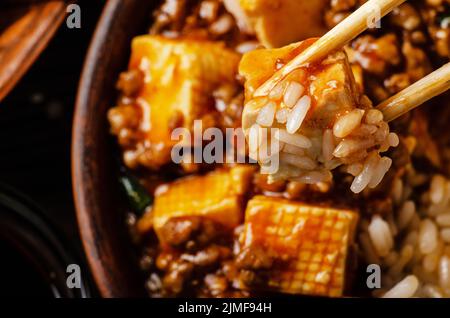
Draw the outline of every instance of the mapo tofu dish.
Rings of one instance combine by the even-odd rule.
[[[296,58],[315,45],[320,38],[367,2],[363,0],[164,0],[154,12],[148,34],[136,36],[132,41],[128,67],[117,79],[118,100],[108,113],[111,132],[116,138],[121,153],[120,182],[129,201],[125,221],[137,251],[144,284],[150,297],[244,297],[274,295],[333,297],[450,297],[450,133],[447,128],[450,117],[449,95],[445,93],[393,120],[377,106],[447,63],[450,56],[450,0],[409,0],[394,9],[375,26],[369,28],[342,47],[320,58],[294,68],[273,82],[276,75],[294,63]]]

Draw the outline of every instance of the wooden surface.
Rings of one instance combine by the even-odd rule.
[[[28,69],[46,46],[65,17],[67,1],[54,1],[29,4],[20,1],[14,4],[11,1],[0,4],[0,102],[14,86]]]

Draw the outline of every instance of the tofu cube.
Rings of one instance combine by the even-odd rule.
[[[279,47],[311,37],[321,36],[327,31],[322,19],[318,18],[324,14],[324,10],[329,1],[325,0],[270,0],[225,0],[224,2],[226,7],[235,17],[239,26],[243,31],[255,33],[259,41],[267,48]]]
[[[160,240],[164,241],[162,233],[162,229],[166,222],[173,218],[193,216],[205,217],[222,225],[226,228],[232,229],[241,223],[243,218],[243,197],[249,188],[254,170],[254,166],[240,165],[229,169],[222,169],[214,171],[203,176],[194,176],[181,179],[169,184],[160,186],[155,192],[155,198],[153,209],[142,218],[138,223],[138,229],[141,233],[145,233],[153,227]]]
[[[358,218],[358,214],[352,211],[328,208],[289,201],[284,199],[255,196],[248,204],[245,215],[245,226],[242,238],[242,248],[250,250],[256,248],[262,249],[273,258],[273,266],[263,272],[266,278],[261,286],[248,286],[248,288],[277,291],[292,294],[297,294],[336,297],[342,296],[344,288],[346,261],[350,245],[353,241]]]
[[[311,97],[311,107],[306,118],[305,127],[329,129],[334,123],[337,117],[357,107],[360,99],[360,91],[357,85],[349,62],[346,53],[341,50],[312,65],[308,65],[292,72],[284,81],[295,81],[301,84],[305,89],[304,94]],[[244,55],[239,66],[239,72],[245,79],[246,102],[251,100],[255,91],[275,73],[278,68],[287,63],[313,43],[316,39],[310,39],[276,49],[262,49],[249,52]],[[255,123],[257,115],[259,109],[251,109],[256,103],[247,103],[244,109],[243,120],[243,128],[246,129]],[[246,109],[248,104],[250,108]]]
[[[337,117],[359,106],[360,93],[353,74],[352,68],[344,51],[340,51],[329,56],[317,66],[317,70],[312,72],[312,78],[309,85],[309,90],[316,106],[311,114],[311,120],[315,127],[327,128],[333,123]]]
[[[235,81],[240,55],[231,50],[227,49],[223,43],[217,42],[198,41],[189,39],[170,39],[159,36],[144,35],[136,37],[132,43],[132,52],[129,64],[129,69],[139,69],[144,75],[144,85],[139,93],[137,100],[142,109],[142,118],[140,126],[150,144],[160,144],[162,151],[171,151],[171,146],[177,142],[171,140],[171,122],[175,116],[181,115],[181,126],[191,129],[193,121],[212,111],[211,99],[212,93],[220,84]]]

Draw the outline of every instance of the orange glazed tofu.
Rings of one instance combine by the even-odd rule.
[[[277,291],[286,293],[336,297],[343,295],[346,262],[349,247],[353,240],[358,214],[348,210],[341,210],[308,205],[296,202],[291,202],[283,199],[255,196],[248,204],[245,216],[245,227],[242,239],[243,248],[261,248],[274,259],[273,266],[267,270],[269,273],[262,289]]]
[[[211,112],[211,97],[214,91],[218,86],[228,83],[234,83],[241,55],[225,47],[225,43],[187,39],[170,39],[159,36],[144,35],[133,38],[132,47],[132,52],[129,64],[129,70],[139,69],[144,75],[144,84],[137,97],[138,104],[141,108],[142,116],[140,124],[140,129],[144,135],[147,143],[151,145],[157,155],[153,158],[150,154],[147,159],[155,170],[170,161],[170,153],[172,146],[178,142],[171,138],[174,121],[179,125],[175,127],[183,127],[191,130],[194,121]]]
[[[208,218],[228,228],[232,229],[241,223],[243,218],[243,196],[248,190],[254,168],[250,166],[241,165],[228,169],[222,169],[214,171],[203,176],[197,176],[187,177],[176,181],[170,184],[160,186],[156,191],[154,205],[152,211],[148,213],[139,221],[138,226],[139,231],[146,232],[153,227],[160,240],[163,240],[162,229],[166,222],[173,218],[195,216],[199,216]]]
[[[225,5],[230,12],[234,15],[240,28],[244,31],[254,33],[262,44],[267,48],[278,47],[314,36],[320,36],[327,31],[323,22],[320,18],[324,13],[325,9],[328,4],[328,0],[228,0],[224,0]]]
[[[326,128],[331,127],[339,116],[356,108],[360,103],[361,92],[359,90],[345,51],[340,50],[328,56],[322,61],[309,67],[300,68],[288,75],[288,81],[293,81],[301,84],[304,90],[303,95],[310,97],[312,106],[305,119],[305,128]],[[251,102],[257,89],[274,74],[278,64],[285,65],[295,57],[315,42],[315,39],[309,39],[304,41],[291,44],[282,48],[254,50],[243,55],[239,68],[239,73],[245,80],[246,104],[244,110],[243,129],[248,128],[256,122],[257,115],[263,103]],[[278,109],[286,106],[283,100],[277,102]],[[286,125],[279,125],[281,129]]]

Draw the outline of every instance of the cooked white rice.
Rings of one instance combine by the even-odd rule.
[[[390,132],[388,124],[383,121],[383,114],[378,110],[370,108],[370,103],[364,105],[364,109],[360,108],[353,108],[341,114],[336,114],[332,121],[323,126],[310,122],[306,122],[313,101],[309,94],[311,89],[294,80],[295,74],[291,73],[286,79],[281,81],[264,97],[260,96],[248,102],[249,107],[259,109],[255,122],[261,127],[272,129],[277,128],[272,137],[283,144],[283,149],[279,147],[273,151],[261,151],[265,153],[276,153],[280,150],[281,157],[279,162],[283,165],[281,172],[273,172],[268,181],[283,179],[295,180],[305,180],[305,183],[311,183],[315,180],[327,180],[331,181],[329,171],[343,166],[341,170],[350,174],[355,178],[350,188],[354,193],[360,193],[367,188],[376,188],[382,181],[392,164],[392,159],[380,155],[391,147],[398,147],[400,140],[396,134]],[[251,141],[251,149],[269,147],[273,139],[267,138],[252,138],[259,141]],[[269,156],[258,155],[256,159],[261,163],[265,163]],[[257,130],[251,130],[250,135],[255,135]],[[320,118],[311,120],[321,122]]]
[[[415,173],[410,166],[411,171],[406,181],[399,177],[394,180],[391,193],[395,208],[393,222],[397,229],[394,233],[389,225],[389,219],[393,214],[381,215],[373,215],[369,220],[365,218],[360,223],[359,243],[363,258],[366,262],[380,265],[382,269],[382,289],[374,291],[374,295],[390,298],[413,297],[431,297],[435,298],[450,297],[450,193],[449,188],[450,180],[440,175],[436,175],[428,180],[429,190],[420,197],[416,197],[410,182]]]

